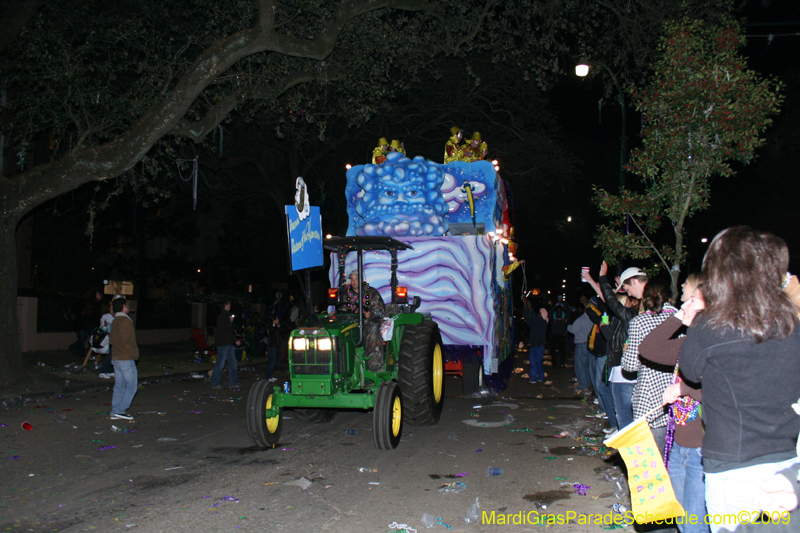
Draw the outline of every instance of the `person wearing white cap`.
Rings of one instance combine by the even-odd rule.
[[[616,289],[618,293],[622,288],[628,295],[638,299],[642,299],[643,291],[648,280],[647,275],[643,270],[637,267],[630,267],[624,271],[620,277],[620,281]]]
[[[617,300],[617,291],[625,286],[626,290],[631,298],[641,299],[647,280],[646,274],[639,268],[627,268],[617,283],[616,291],[607,278],[608,268],[607,262],[603,261],[600,267],[599,276],[599,284],[592,279],[588,272],[583,273],[581,278],[586,280],[604,300],[613,318],[612,323],[612,336],[607,346],[608,355],[607,364],[611,370],[609,379],[611,386],[618,428],[621,429],[633,421],[632,398],[633,392],[636,382],[636,374],[623,374],[621,362],[628,336],[628,329],[630,321],[639,313],[638,303],[634,308],[629,305],[630,298],[623,303]]]

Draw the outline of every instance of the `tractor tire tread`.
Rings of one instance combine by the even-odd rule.
[[[432,374],[429,349],[434,342],[442,343],[436,322],[426,320],[422,324],[406,326],[401,344],[398,368],[398,379],[402,392],[404,422],[416,426],[436,425],[441,414],[441,403],[436,406],[431,389]]]

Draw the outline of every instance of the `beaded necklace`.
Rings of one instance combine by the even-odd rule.
[[[348,284],[347,287],[347,302],[346,307],[351,312],[357,312],[358,308],[358,291],[353,289],[352,285]],[[365,281],[361,285],[361,291],[363,294],[363,302],[364,308],[368,308],[370,301],[370,286]]]
[[[702,417],[702,407],[700,402],[688,396],[681,396],[677,401],[672,404],[668,411],[668,419],[667,432],[665,442],[665,467],[669,469],[670,452],[674,443],[674,434],[676,425],[684,425]],[[676,361],[673,377],[673,384],[683,381],[678,374],[679,365]]]

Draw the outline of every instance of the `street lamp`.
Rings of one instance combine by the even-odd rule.
[[[583,77],[587,76],[592,65],[601,66],[609,73],[618,91],[618,101],[621,107],[622,119],[622,123],[620,139],[620,169],[619,184],[621,190],[625,185],[625,171],[624,167],[627,162],[627,142],[628,140],[626,126],[626,110],[624,94],[615,75],[605,64],[597,62],[590,62],[582,58],[575,68],[575,72],[578,77]]]

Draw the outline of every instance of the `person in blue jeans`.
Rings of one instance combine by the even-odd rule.
[[[530,360],[529,383],[543,382],[545,377],[543,366],[543,359],[545,348],[547,324],[548,326],[549,315],[546,309],[542,308],[535,312],[530,301],[525,298],[524,303],[525,303],[524,318],[530,329],[529,341],[530,345],[529,360]]]
[[[239,387],[237,363],[235,355],[235,348],[240,345],[240,341],[236,339],[233,327],[234,314],[231,311],[231,301],[224,302],[223,308],[218,317],[215,332],[215,339],[217,347],[217,359],[212,373],[211,384],[211,389],[221,389],[222,370],[227,362],[229,378],[229,388],[234,388]]]
[[[608,264],[603,260],[599,270],[599,283],[594,281],[588,271],[583,273],[581,278],[590,284],[598,296],[603,299],[611,316],[611,337],[607,344],[607,364],[610,370],[611,388],[618,428],[621,429],[633,421],[632,395],[636,382],[636,375],[626,374],[621,367],[621,361],[628,335],[629,322],[639,314],[640,299],[647,281],[645,272],[635,267],[628,268],[615,281],[616,288],[608,281]],[[623,288],[628,294],[624,296],[616,293]]]
[[[605,305],[596,298],[589,300],[582,296],[581,301],[587,308],[586,314],[594,324],[594,330],[593,361],[591,380],[597,399],[600,412],[605,414],[611,427],[603,430],[607,435],[617,428],[616,415],[613,398],[610,386],[606,379],[606,365],[608,345],[607,340],[611,338],[611,331],[610,322]]]
[[[590,319],[583,311],[580,316],[571,324],[567,326],[568,331],[574,335],[574,367],[579,389],[579,393],[588,391],[591,384],[591,371],[593,368],[593,362],[594,356],[589,352],[587,344],[589,335],[593,329],[593,325]]]
[[[125,298],[120,297],[113,301],[112,306],[115,316],[110,328],[109,336],[112,349],[112,364],[114,368],[115,384],[113,392],[110,416],[111,420],[133,420],[133,416],[127,413],[138,388],[138,374],[136,363],[139,357],[139,351],[135,336],[135,330],[132,319],[128,315],[129,309]]]
[[[666,388],[663,397],[664,404],[672,404],[681,397],[685,416],[673,416],[671,422],[674,428],[674,441],[669,451],[665,450],[666,463],[676,498],[690,517],[693,515],[698,517],[697,523],[693,524],[691,520],[677,526],[681,533],[710,533],[710,528],[702,519],[707,512],[706,507],[702,449],[704,432],[701,413],[696,402],[702,402],[702,392],[699,387],[676,376],[675,383]],[[683,305],[679,311],[653,330],[639,346],[640,357],[659,364],[677,366],[680,371],[679,355],[685,336],[674,337],[683,326],[690,326],[695,315],[704,309],[702,290],[698,284],[699,276],[691,275],[684,284]],[[692,291],[687,291],[687,284],[689,289],[698,287]],[[691,398],[694,402],[687,402],[686,398]]]

